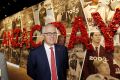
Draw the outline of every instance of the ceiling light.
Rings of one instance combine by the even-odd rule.
[[[4,16],[7,17],[7,15]]]
[[[9,3],[8,1],[8,5],[12,5]]]
[[[5,9],[5,6],[3,6],[3,9]]]

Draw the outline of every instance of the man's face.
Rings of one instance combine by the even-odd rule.
[[[99,32],[94,32],[93,36],[91,36],[92,42],[96,43],[100,43],[101,39],[101,33]]]
[[[47,26],[45,29],[44,37],[44,41],[50,46],[54,45],[56,43],[57,35],[56,28],[54,26],[50,25],[51,26]]]

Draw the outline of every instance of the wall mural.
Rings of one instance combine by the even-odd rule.
[[[107,78],[113,80],[119,80],[120,78],[120,24],[120,1],[118,0],[47,0],[45,1],[37,4],[23,10],[19,12],[0,21],[0,52],[1,52],[6,55],[5,56],[7,61],[20,66],[21,67],[26,68],[27,58],[29,54],[29,50],[30,48],[34,48],[42,44],[43,37],[41,34],[41,30],[44,25],[48,23],[51,23],[55,25],[58,29],[58,33],[62,38],[62,36],[66,37],[65,43],[64,45],[68,48],[69,64],[69,68],[67,76],[67,80],[104,80],[104,78]],[[103,77],[106,76],[108,77]]]

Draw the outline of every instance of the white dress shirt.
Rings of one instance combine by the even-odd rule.
[[[48,59],[49,67],[50,67],[50,71],[51,71],[51,50],[50,50],[50,47],[53,47],[53,51],[54,51],[55,63],[56,63],[56,56],[55,56],[55,46],[53,45],[53,46],[49,46],[49,45],[47,45],[46,43],[44,43],[45,51],[46,51],[47,59]],[[57,66],[56,66],[56,69],[57,69]],[[57,78],[59,77],[57,76]],[[56,71],[58,71],[56,70]],[[52,80],[52,78],[51,79]],[[57,73],[57,72],[56,72]]]

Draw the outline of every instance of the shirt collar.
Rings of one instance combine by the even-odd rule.
[[[97,46],[96,46],[92,43],[92,45],[95,51],[95,48],[98,47],[99,50],[100,46],[101,45]]]
[[[53,47],[54,49],[54,45],[50,46],[46,43],[44,43],[44,46],[48,49],[50,49],[50,47]]]

